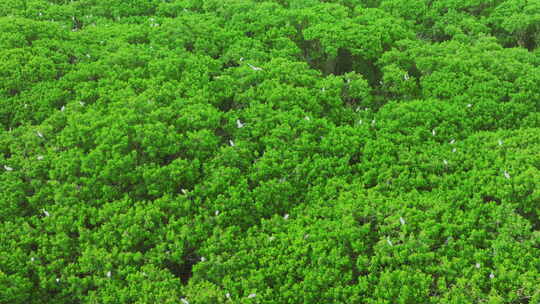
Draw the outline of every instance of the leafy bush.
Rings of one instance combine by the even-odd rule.
[[[222,0],[112,1],[10,0],[0,2],[0,290],[0,303],[540,303],[540,52],[538,46],[538,5],[533,1],[402,1]]]

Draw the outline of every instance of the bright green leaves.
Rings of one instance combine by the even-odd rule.
[[[477,303],[537,302],[540,211],[538,141],[540,87],[537,4],[530,1],[349,1],[168,0],[164,1],[30,0],[1,2],[0,7],[0,137],[0,257],[0,302],[13,303]]]
[[[505,45],[518,46],[526,48],[530,50],[536,48],[540,40],[538,33],[540,29],[540,4],[533,2],[514,0],[502,2],[494,11],[489,20],[494,28],[494,32]]]

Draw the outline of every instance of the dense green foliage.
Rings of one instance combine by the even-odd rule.
[[[0,303],[533,303],[540,302],[540,1],[534,0],[128,0],[2,0],[0,8]]]

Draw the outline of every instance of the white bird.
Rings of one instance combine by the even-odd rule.
[[[45,158],[43,156],[39,155],[38,157],[37,155],[37,160],[42,160]]]
[[[62,106],[60,110],[63,111],[65,110],[65,106]]]
[[[323,92],[325,92],[325,88],[324,87],[320,90]]]
[[[401,225],[405,225],[405,221],[403,217],[400,217],[400,220],[399,218]]]
[[[305,116],[305,118],[304,119],[308,121],[310,120],[310,117],[309,116]]]
[[[404,76],[404,80],[409,80],[409,76],[408,73],[405,73]]]
[[[371,125],[374,126],[376,121],[374,118],[371,122]]]
[[[44,209],[42,209],[43,214],[44,212],[45,217],[49,217],[50,215],[50,213]]]
[[[255,298],[256,296],[256,294],[252,293],[248,295],[248,298]]]
[[[469,108],[472,107],[472,104],[467,104],[468,109]]]
[[[236,123],[238,128],[243,128],[244,126],[244,124],[238,119],[237,118]]]
[[[60,279],[58,278],[57,277],[55,281],[58,283],[59,283]]]
[[[254,66],[248,63],[248,66],[255,71],[259,71],[263,69],[262,68]]]
[[[206,258],[204,257],[202,257],[200,258],[201,262],[205,262],[206,260]]]
[[[289,218],[289,214],[285,214],[283,218],[286,220]]]
[[[506,171],[504,171],[504,175],[506,179],[510,179],[510,174]]]
[[[220,212],[218,211],[220,210],[216,210],[215,212],[215,216],[218,216]]]
[[[360,106],[356,107],[355,111],[358,112],[360,111],[360,107],[358,107]]]
[[[13,168],[6,165],[4,165],[4,169],[7,171],[13,171]]]
[[[30,260],[33,262],[35,261],[35,258],[33,257],[32,256]]]
[[[85,103],[81,101],[79,102],[82,107],[83,105],[84,107]]]
[[[475,266],[478,270],[481,266],[481,264],[480,263],[476,263]]]
[[[452,153],[455,153],[457,151],[456,148],[453,148],[452,151]]]
[[[450,142],[450,144],[454,144],[455,143],[455,139],[452,139]]]
[[[43,138],[43,134],[39,131],[36,132],[36,133],[38,137]]]
[[[304,240],[305,239],[309,238],[310,235],[309,234],[305,234],[304,236]]]
[[[181,189],[181,192],[185,195],[189,192],[185,189]]]
[[[443,161],[444,165],[448,165],[448,162],[445,158]]]
[[[435,136],[436,134],[436,133],[435,129],[432,129],[432,135]]]
[[[231,140],[229,140],[229,143],[231,147],[234,147],[235,145],[235,143]]]
[[[490,278],[491,279],[492,279],[496,276],[491,272],[489,276]]]
[[[390,239],[387,239],[387,243],[391,246],[393,246],[393,244]]]
[[[500,138],[498,141],[498,145],[501,146],[502,146],[503,142]]]
[[[230,299],[230,293],[226,293],[225,297],[226,295],[226,298]]]
[[[111,271],[108,271],[106,274],[107,278],[111,278],[111,274],[112,276]]]
[[[189,303],[185,298],[181,298],[181,302],[184,304],[189,304]]]
[[[361,125],[363,122],[364,121],[360,119],[357,123],[359,125]]]
[[[271,241],[275,240],[275,237],[274,236],[270,236],[269,239]]]
[[[242,56],[239,61],[242,62],[244,59]]]

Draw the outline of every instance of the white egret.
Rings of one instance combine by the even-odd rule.
[[[45,217],[49,217],[50,215],[50,213],[44,209],[42,209],[43,214],[44,212]]]
[[[450,142],[450,144],[454,144],[455,143],[455,139],[452,139]]]
[[[506,171],[504,171],[504,175],[506,179],[510,179],[510,174]]]
[[[111,274],[112,276],[111,271],[108,271],[106,274],[107,278],[111,278]]]
[[[37,155],[37,160],[42,160],[45,158],[41,155],[39,155],[38,157]]]
[[[404,80],[407,80],[405,81],[409,80],[409,76],[408,73],[405,73],[404,76]]]
[[[478,270],[481,266],[481,264],[480,263],[476,263],[475,266]]]
[[[467,104],[468,109],[469,108],[472,107],[472,104]]]
[[[35,260],[34,256],[33,258],[32,256],[30,260],[32,261],[30,262],[32,262],[36,261]]]
[[[393,244],[390,239],[387,239],[387,243],[391,246],[393,246]]]
[[[457,151],[456,148],[453,148],[452,151],[452,153],[455,153]]]
[[[400,220],[401,225],[405,225],[406,222],[405,221],[403,217],[400,217],[399,221]]]
[[[447,167],[448,163],[448,162],[445,158],[443,161],[444,165],[446,165]]]
[[[432,136],[435,136],[436,134],[436,130],[434,129],[432,129]]]
[[[43,134],[39,131],[36,132],[36,133],[38,137],[43,138]]]
[[[254,66],[248,63],[248,65],[251,69],[255,71],[259,71],[263,69],[262,68]]]
[[[308,121],[310,120],[310,117],[309,116],[305,116],[305,118],[304,119]]]
[[[206,260],[206,258],[204,257],[202,257],[200,258],[201,262],[205,262]]]
[[[500,138],[498,141],[498,145],[501,146],[502,146],[503,142]]]
[[[184,304],[189,304],[189,303],[185,298],[181,298],[181,302]]]
[[[231,140],[229,140],[229,143],[231,147],[234,147],[235,145],[235,143]]]
[[[7,171],[13,171],[13,168],[6,165],[4,165],[4,169]]]
[[[236,123],[238,128],[243,128],[244,126],[244,124],[238,119],[237,118]]]
[[[226,295],[225,295],[227,299],[230,299],[231,295],[230,297],[230,293],[226,293]]]
[[[185,189],[181,189],[181,192],[185,195],[189,192]]]
[[[283,218],[286,220],[289,218],[289,214],[285,214]]]
[[[254,293],[252,293],[248,295],[248,298],[255,298],[256,296],[256,294]]]
[[[376,121],[374,118],[371,122],[371,125],[374,126]]]
[[[58,284],[60,282],[60,278],[56,278],[55,280]]]
[[[492,279],[495,277],[495,276],[492,271],[489,276],[491,280]]]
[[[65,106],[62,106],[60,110],[63,111],[65,110]]]

